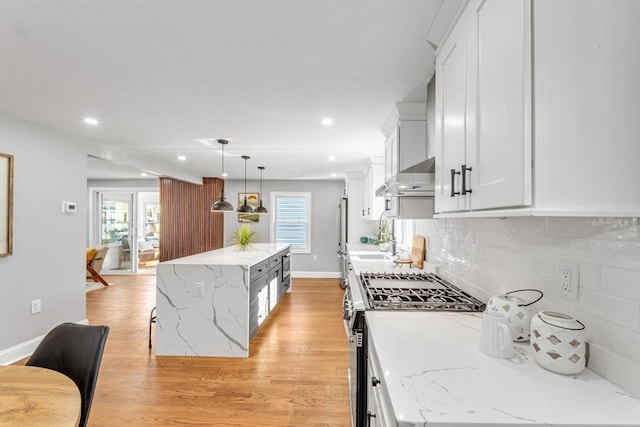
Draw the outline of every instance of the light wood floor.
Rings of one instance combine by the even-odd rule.
[[[105,324],[111,327],[102,363],[99,378],[89,420],[89,426],[173,426],[177,425],[226,426],[350,426],[347,370],[348,362],[348,345],[342,322],[341,303],[343,293],[336,280],[316,279],[295,279],[292,293],[286,295],[250,343],[250,357],[246,359],[218,358],[156,357],[148,347],[148,315],[155,302],[155,276],[108,276],[107,281],[115,285],[87,293],[87,314],[90,324]]]

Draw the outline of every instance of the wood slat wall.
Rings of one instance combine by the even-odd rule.
[[[223,247],[224,215],[210,212],[210,207],[219,196],[225,182],[218,178],[203,178],[203,185],[198,185],[166,177],[160,177],[160,210],[161,214],[160,229],[160,261],[164,261],[191,255],[216,249]]]

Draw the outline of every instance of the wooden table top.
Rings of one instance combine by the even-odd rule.
[[[61,373],[48,369],[28,366],[14,365],[0,366],[0,426],[78,426],[81,410],[81,399],[79,390],[72,380]]]

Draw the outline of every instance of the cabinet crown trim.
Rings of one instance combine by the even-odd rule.
[[[385,121],[382,128],[382,132],[385,137],[388,137],[396,125],[399,120],[427,120],[426,105],[426,99],[424,103],[404,102],[397,102],[394,104]]]

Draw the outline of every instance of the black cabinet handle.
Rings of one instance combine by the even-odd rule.
[[[455,175],[460,175],[460,172],[458,172],[454,169],[451,169],[451,192],[450,197],[455,197],[456,195],[460,195],[460,192],[456,192],[454,191],[455,179]]]
[[[376,386],[380,384],[380,380],[375,377],[371,377],[371,385],[375,387]]]
[[[362,212],[362,216],[365,216],[365,211],[363,208]]]
[[[370,208],[367,208],[367,212],[369,216],[371,213]]]
[[[464,163],[461,167],[462,188],[461,193],[461,195],[466,195],[468,193],[472,193],[472,189],[467,189],[466,184],[466,173],[467,171],[471,172],[472,171],[472,167],[467,167]]]

